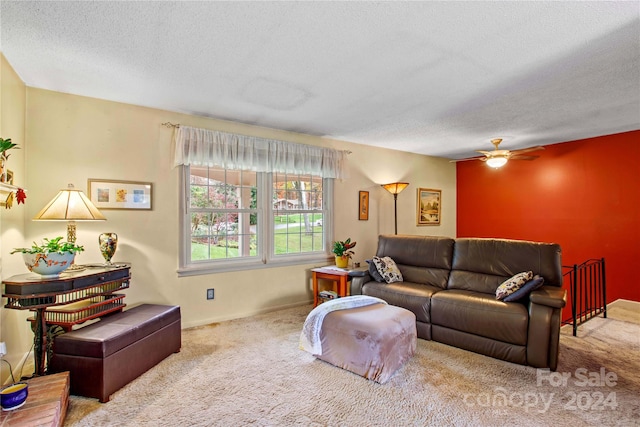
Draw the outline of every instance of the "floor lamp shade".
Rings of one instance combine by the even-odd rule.
[[[395,233],[397,236],[397,195],[405,189],[409,184],[404,182],[398,182],[392,183],[382,185],[383,188],[394,195],[394,219]]]
[[[73,185],[69,183],[69,187],[60,191],[32,220],[57,221],[68,221],[67,237],[67,241],[71,242],[75,242],[75,225],[74,221],[97,221],[106,219],[85,194],[81,190],[75,189]]]
[[[397,183],[393,183],[387,184],[382,185],[386,190],[395,195],[396,195],[403,191],[409,184],[410,183],[398,182]]]

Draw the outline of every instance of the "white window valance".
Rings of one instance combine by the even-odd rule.
[[[280,172],[310,174],[321,176],[325,178],[347,178],[346,159],[348,152],[334,149],[223,132],[180,125],[174,134],[175,140],[174,166],[185,165],[216,167],[231,169],[249,170],[259,172]]]

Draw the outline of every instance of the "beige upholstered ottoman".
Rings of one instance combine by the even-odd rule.
[[[399,307],[379,303],[371,305],[329,312],[325,317],[320,331],[322,354],[315,357],[379,383],[386,383],[400,367],[415,354],[417,338],[415,315],[410,311]]]

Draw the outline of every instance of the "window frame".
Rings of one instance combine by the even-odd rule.
[[[330,247],[333,234],[333,195],[334,179],[328,178],[322,178],[323,186],[323,203],[322,207],[323,219],[323,251],[286,254],[275,254],[274,242],[275,238],[274,227],[267,227],[267,224],[274,224],[274,213],[271,200],[273,188],[273,172],[256,172],[258,221],[256,227],[257,243],[257,255],[249,257],[225,258],[195,262],[190,260],[191,248],[191,213],[189,204],[190,188],[190,165],[180,165],[179,216],[179,258],[178,277],[200,275],[216,273],[288,266],[321,262],[326,263],[330,258]]]

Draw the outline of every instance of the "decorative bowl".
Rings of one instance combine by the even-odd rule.
[[[21,407],[25,402],[27,398],[28,394],[28,385],[25,383],[16,383],[0,390],[0,403],[2,410],[9,411]]]
[[[71,266],[75,258],[75,253],[69,252],[60,253],[54,252],[45,254],[43,253],[36,253],[32,254],[28,253],[23,253],[23,259],[29,271],[39,274],[44,278],[56,277],[63,271]]]

